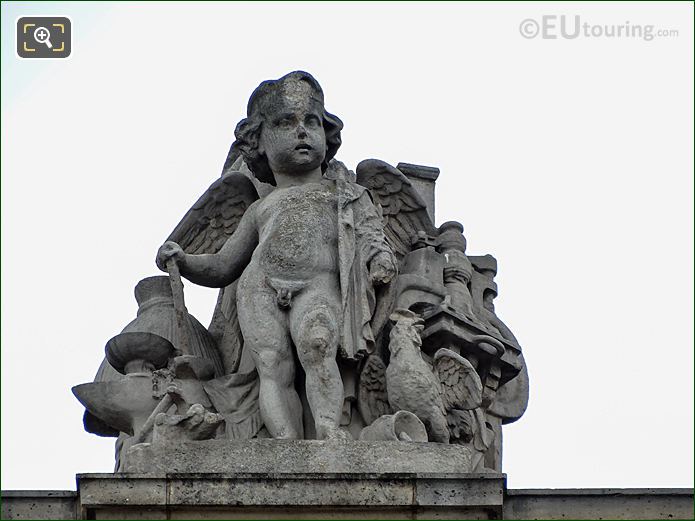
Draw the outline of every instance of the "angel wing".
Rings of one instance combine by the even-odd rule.
[[[411,246],[420,231],[432,235],[437,233],[427,212],[427,207],[425,202],[407,177],[398,169],[380,160],[368,159],[359,163],[356,169],[356,179],[358,183],[369,189],[377,203],[381,206],[384,224],[384,230],[387,240],[399,259],[411,251]]]
[[[251,204],[260,197],[252,181],[240,171],[227,171],[215,181],[186,214],[167,239],[178,243],[186,253],[195,254],[217,253],[236,229],[244,213]],[[236,281],[220,291],[209,329],[217,344],[226,373],[235,372],[238,366],[243,345],[243,340],[236,313]]]
[[[358,409],[364,420],[366,425],[370,425],[376,419],[383,415],[391,414],[392,410],[389,404],[386,387],[386,366],[380,356],[376,355],[370,355],[366,360],[360,374],[358,396]]]
[[[438,376],[442,386],[442,398],[446,410],[456,409],[469,410],[480,407],[482,400],[482,385],[479,375],[469,361],[449,349],[441,348],[434,354],[433,363],[435,372]]]
[[[258,194],[251,180],[240,172],[232,171],[217,179],[199,199],[187,213],[167,239],[178,243],[187,254],[217,253],[236,229],[244,213],[250,204],[258,198]]]

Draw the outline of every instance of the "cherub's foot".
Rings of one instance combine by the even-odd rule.
[[[204,407],[200,404],[193,404],[185,414],[171,414],[161,413],[157,415],[155,422],[155,432],[154,437],[155,441],[165,441],[174,442],[192,440],[202,440],[214,438],[219,426],[224,422],[224,418],[219,414],[206,411]]]
[[[323,435],[322,439],[332,441],[349,441],[353,439],[348,431],[335,426],[332,426],[323,428]]]

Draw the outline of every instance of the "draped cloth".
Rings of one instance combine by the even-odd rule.
[[[386,240],[383,230],[383,222],[379,211],[373,202],[369,190],[336,174],[335,182],[338,199],[338,253],[343,316],[339,355],[352,361],[374,352],[374,332],[371,325],[376,303],[375,291],[370,281],[368,266],[372,259],[379,253],[385,253],[390,256],[393,266],[397,266],[397,261]]]
[[[225,433],[227,439],[250,439],[257,435],[263,425],[258,402],[259,392],[259,382],[257,373],[255,369],[248,373],[236,373],[219,377],[203,383],[205,391],[217,412],[225,418]]]

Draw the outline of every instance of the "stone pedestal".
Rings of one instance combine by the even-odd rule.
[[[275,518],[462,518],[485,519],[501,517],[504,491],[504,476],[500,474],[471,474],[471,453],[469,447],[428,443],[305,440],[301,441],[260,439],[238,442],[219,440],[173,444],[140,444],[126,453],[125,474],[85,474],[77,476],[81,515],[85,518],[148,518],[189,519],[218,518],[233,519],[270,517]]]
[[[443,444],[384,441],[334,441],[254,439],[242,441],[216,440],[181,442],[173,444],[145,443],[134,446],[125,453],[124,471],[130,473],[164,475],[174,473],[267,473],[271,474],[324,473],[358,474],[409,473],[435,473],[464,474],[471,471],[471,450],[468,446]]]
[[[340,442],[269,440],[230,441],[212,440],[204,442],[187,442],[170,446],[159,444],[142,444],[130,453],[129,472],[110,474],[81,474],[77,476],[77,491],[2,491],[2,519],[387,519],[547,519],[570,518],[647,519],[693,519],[693,489],[506,490],[504,474],[466,472],[470,467],[470,450],[464,446],[394,442]]]

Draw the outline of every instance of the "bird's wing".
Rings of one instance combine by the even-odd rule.
[[[468,360],[448,349],[442,348],[435,353],[433,361],[434,368],[442,386],[442,397],[446,410],[456,409],[469,410],[479,407],[482,401],[482,384],[480,378],[475,369]]]
[[[368,425],[378,418],[383,415],[391,414],[392,410],[389,404],[386,387],[386,366],[380,356],[374,354],[367,357],[359,377],[358,401],[357,403],[359,411],[366,423]]]

